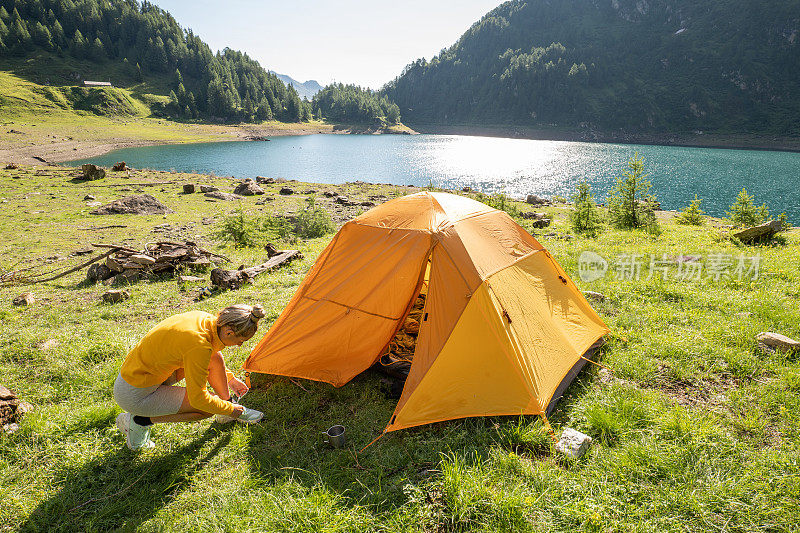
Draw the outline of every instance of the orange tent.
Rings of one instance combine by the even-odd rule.
[[[387,431],[458,418],[497,415],[544,414],[585,363],[582,356],[609,330],[574,284],[542,245],[505,213],[465,197],[443,193],[422,192],[386,202],[345,224],[319,257],[286,308],[244,363],[245,370],[322,381],[341,386],[376,362],[400,328],[421,289],[428,291],[410,372]]]

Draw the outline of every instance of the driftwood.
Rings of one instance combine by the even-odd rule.
[[[227,270],[218,268],[211,271],[211,281],[214,286],[224,289],[235,290],[239,289],[244,283],[250,283],[259,274],[273,269],[294,259],[302,257],[301,253],[297,250],[281,250],[278,254],[273,256],[266,262],[260,265],[247,268],[241,268],[237,270]]]
[[[20,271],[13,271],[0,276],[0,286],[9,285],[26,285],[40,283],[55,280],[95,263],[113,254],[117,250],[113,249],[110,251],[95,257],[77,266],[49,277],[40,277],[47,274],[25,276],[20,274]]]
[[[763,241],[772,238],[775,234],[783,229],[783,225],[781,221],[777,220],[772,220],[772,221],[759,225],[743,229],[732,234],[735,237],[743,243],[747,243],[755,241]]]

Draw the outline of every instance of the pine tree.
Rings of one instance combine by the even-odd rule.
[[[36,22],[33,29],[32,37],[34,43],[41,47],[49,50],[53,48],[52,38],[51,34],[47,28],[43,26],[40,22]]]
[[[600,232],[601,226],[601,219],[588,183],[584,182],[578,183],[577,192],[574,198],[573,209],[569,215],[570,222],[575,232],[584,234],[588,236],[595,237]]]
[[[64,31],[62,26],[58,20],[56,20],[53,25],[51,33],[53,42],[55,46],[64,48],[67,44]]]
[[[8,22],[11,18],[8,12],[5,8],[4,6],[0,6],[0,20],[5,21],[3,22]]]
[[[727,213],[729,217],[735,224],[743,226],[753,226],[762,223],[770,217],[766,203],[759,207],[754,206],[754,197],[749,195],[744,187],[738,195],[736,201],[731,207],[729,212]]]
[[[70,51],[73,56],[80,59],[85,58],[86,54],[86,43],[80,30],[76,29],[70,44]]]
[[[695,193],[694,201],[693,199],[690,204],[682,212],[675,217],[675,221],[680,224],[693,225],[702,225],[704,221],[703,214],[704,216],[704,211],[700,207],[701,201]]]
[[[106,60],[107,58],[106,52],[102,42],[99,38],[95,38],[92,44],[90,51],[90,57],[97,62],[101,62]]]

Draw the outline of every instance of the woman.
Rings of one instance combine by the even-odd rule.
[[[258,322],[264,315],[263,307],[239,304],[224,308],[215,316],[202,311],[191,311],[175,315],[160,322],[145,335],[126,357],[114,386],[114,398],[125,411],[116,418],[116,425],[126,437],[127,446],[133,450],[155,446],[149,438],[150,428],[154,423],[196,421],[216,415],[219,422],[238,420],[248,424],[258,422],[264,413],[230,402],[229,386],[239,398],[248,391],[248,387],[228,370],[220,351],[227,346],[239,346],[255,334]],[[173,385],[185,378],[186,388]],[[217,396],[209,394],[206,383],[211,385]]]

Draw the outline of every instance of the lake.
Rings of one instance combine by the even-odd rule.
[[[523,197],[527,194],[571,196],[580,181],[587,180],[598,202],[602,202],[625,167],[626,161],[636,153],[643,157],[653,193],[665,209],[683,209],[697,194],[707,214],[723,216],[744,186],[759,204],[766,203],[774,216],[786,211],[791,222],[800,224],[800,153],[785,152],[571,142],[442,135],[321,135],[273,137],[270,141],[228,142],[159,146],[122,149],[99,157],[72,162],[76,164],[91,162],[105,167],[124,160],[132,167],[205,173],[241,178],[263,176],[333,184],[356,181],[424,186],[431,183],[439,188],[460,189],[465,186],[488,193],[501,192],[514,197]]]

